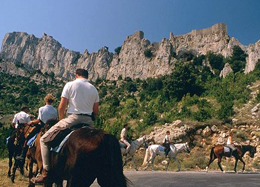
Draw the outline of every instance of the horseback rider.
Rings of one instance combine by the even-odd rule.
[[[27,144],[28,141],[37,134],[48,120],[53,119],[58,119],[57,110],[57,109],[52,106],[52,104],[55,100],[55,98],[52,94],[48,93],[44,98],[45,106],[39,108],[38,114],[38,118],[29,122],[28,121],[28,125],[32,126],[34,125],[33,129],[26,138],[23,149],[21,155],[18,156],[17,159],[24,163],[25,157],[29,146]]]
[[[131,144],[129,143],[127,133],[129,131],[127,131],[129,128],[128,124],[125,124],[123,129],[121,131],[120,137],[120,141],[124,143],[126,145],[126,149],[125,154],[129,154],[128,153],[130,149]]]
[[[165,150],[165,155],[167,158],[169,151],[170,153],[170,146],[171,140],[170,135],[170,131],[166,131],[166,134],[163,141],[163,146],[165,147],[164,152]]]
[[[31,121],[31,116],[27,113],[29,112],[29,108],[27,106],[23,106],[22,105],[21,110],[19,113],[15,114],[14,119],[13,117],[12,125],[14,128],[18,128],[18,125],[27,124]]]
[[[88,71],[84,69],[76,69],[76,80],[66,83],[63,89],[61,96],[61,100],[58,109],[59,119],[60,121],[53,126],[41,137],[40,142],[41,150],[43,165],[43,171],[41,176],[36,177],[31,180],[34,183],[44,183],[48,176],[48,174],[51,168],[50,157],[50,152],[48,143],[54,139],[54,138],[60,130],[64,130],[80,123],[88,124],[88,125],[93,127],[94,123],[92,119],[92,112],[95,117],[98,113],[99,103],[99,95],[97,90],[92,84],[88,82],[87,77],[88,79]],[[68,108],[67,113],[68,115],[65,119],[65,111],[68,103]]]
[[[230,148],[231,150],[231,156],[233,152],[236,151],[236,148],[233,144],[233,132],[231,131],[228,137],[226,146]]]

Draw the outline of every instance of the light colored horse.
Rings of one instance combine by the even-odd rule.
[[[131,144],[129,152],[126,155],[126,149],[124,147],[125,145],[121,142],[120,141],[121,152],[123,155],[124,163],[123,161],[123,166],[125,166],[127,162],[132,161],[132,163],[136,171],[138,171],[137,167],[135,163],[134,155],[135,155],[137,149],[142,145],[143,145],[143,147],[147,148],[148,146],[148,144],[145,136],[143,136],[131,142]]]
[[[144,160],[142,166],[146,166],[144,169],[146,170],[149,166],[150,163],[152,166],[152,170],[154,170],[154,162],[156,155],[165,156],[164,146],[163,148],[163,146],[154,144],[155,145],[150,145],[146,150],[146,152]],[[190,152],[190,150],[187,142],[185,143],[183,143],[170,145],[170,150],[168,154],[168,161],[165,168],[167,172],[171,159],[173,158],[178,164],[178,171],[180,171],[181,166],[179,161],[176,156],[177,156],[178,153],[182,151]],[[149,156],[149,160],[148,158]]]

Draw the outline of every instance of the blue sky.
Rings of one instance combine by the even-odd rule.
[[[221,22],[227,24],[229,36],[237,38],[242,44],[246,45],[257,42],[260,38],[260,0],[109,0],[25,0],[2,0],[0,6],[0,44],[1,44],[5,34],[13,31],[26,32],[29,34],[33,34],[37,37],[41,37],[43,33],[51,35],[65,47],[71,50],[82,52],[86,49],[90,52],[96,52],[104,46],[109,47],[109,51],[114,52],[115,48],[122,45],[126,37],[138,30],[142,30],[146,38],[153,42],[159,42],[164,38],[169,38],[169,33],[172,32],[176,35],[186,34],[192,30],[206,28]]]

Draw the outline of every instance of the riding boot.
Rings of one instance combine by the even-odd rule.
[[[31,180],[32,183],[36,184],[40,184],[45,183],[46,180],[48,176],[48,172],[45,168],[44,170],[43,168],[42,175],[35,177],[34,176]]]

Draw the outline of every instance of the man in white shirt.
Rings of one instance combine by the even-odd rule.
[[[51,168],[50,157],[50,151],[48,146],[48,142],[52,141],[56,135],[58,131],[68,128],[80,123],[84,123],[94,126],[91,116],[93,112],[95,117],[98,113],[99,103],[99,97],[97,89],[91,84],[87,81],[88,75],[88,71],[84,69],[76,69],[76,80],[67,83],[64,87],[62,92],[61,99],[58,109],[59,119],[60,121],[49,129],[42,137],[40,140],[41,147],[41,151],[43,163],[43,171],[41,176],[32,179],[31,181],[35,183],[44,183],[48,176],[48,172]],[[68,103],[68,108],[67,112],[68,116],[64,118],[65,114],[65,110],[67,106]]]
[[[21,110],[19,113],[15,114],[15,115],[12,122],[12,126],[16,128],[18,128],[18,125],[21,124],[28,124],[31,120],[31,118],[29,114],[28,115],[29,109],[27,106],[23,106],[22,105]]]

